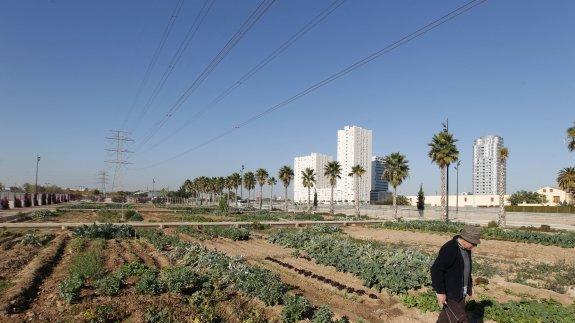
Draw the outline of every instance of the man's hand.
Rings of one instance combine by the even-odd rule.
[[[446,304],[446,294],[436,294],[438,302],[440,307],[443,307],[444,304]]]

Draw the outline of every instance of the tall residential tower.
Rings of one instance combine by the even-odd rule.
[[[474,195],[494,195],[498,194],[499,181],[503,181],[504,193],[506,190],[506,164],[501,165],[503,168],[503,176],[501,179],[499,170],[500,164],[498,156],[500,150],[503,146],[503,138],[495,135],[488,135],[476,139],[473,148],[473,170],[472,189]]]
[[[341,191],[343,202],[350,202],[355,200],[355,183],[353,176],[348,176],[353,166],[358,165],[362,166],[366,172],[359,180],[359,199],[363,202],[370,202],[371,178],[372,166],[371,162],[372,156],[372,131],[356,126],[347,126],[342,130],[338,130],[338,138],[337,159],[341,166],[342,170],[342,174],[341,179],[338,179],[337,188]]]

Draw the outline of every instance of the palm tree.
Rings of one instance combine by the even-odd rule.
[[[409,168],[408,161],[405,156],[398,152],[390,154],[384,157],[383,164],[384,170],[382,174],[382,179],[388,182],[394,189],[393,194],[393,198],[394,218],[397,219],[397,188],[409,175]]]
[[[263,187],[266,183],[267,179],[269,176],[268,172],[264,169],[260,168],[256,170],[256,174],[255,175],[258,183],[260,187],[260,201],[259,206],[260,210],[262,209],[263,201]]]
[[[499,215],[498,224],[505,226],[506,224],[506,217],[504,205],[505,183],[505,175],[506,161],[509,155],[508,148],[503,147],[498,150],[499,170],[499,184],[498,188],[499,192],[499,204],[500,210]]]
[[[277,180],[274,178],[276,177],[270,177],[269,179],[268,177],[267,183],[270,187],[270,205],[269,207],[270,211],[273,211],[273,191],[274,187],[277,183]]]
[[[360,213],[360,206],[359,185],[359,179],[364,175],[366,171],[362,166],[358,164],[358,165],[352,167],[351,171],[348,175],[348,176],[352,176],[354,177],[355,187],[355,195],[356,211],[356,215],[359,219]]]
[[[574,150],[575,152],[575,123],[574,121],[574,126],[568,128],[567,131],[567,135],[568,143],[567,143],[569,151],[573,152]]]
[[[306,168],[306,169],[302,171],[302,183],[304,188],[305,186],[308,190],[308,202],[307,200],[308,208],[308,213],[311,209],[310,198],[311,188],[314,187],[316,181],[315,177],[315,173],[313,169],[309,168]]]
[[[440,167],[441,173],[441,205],[443,209],[443,219],[447,221],[448,219],[448,213],[446,201],[446,168],[452,163],[457,161],[459,156],[459,152],[455,144],[457,141],[452,134],[446,131],[441,131],[433,136],[432,140],[428,145],[430,148],[428,155],[434,163],[435,163]]]
[[[238,189],[239,187],[242,183],[242,179],[240,174],[236,172],[230,175],[231,182],[233,183],[233,187],[235,188],[236,204],[237,203],[238,193]]]
[[[231,190],[235,188],[235,183],[233,177],[232,179],[232,175],[229,175],[225,180],[225,186],[227,190],[227,204],[229,205],[230,200]]]
[[[330,212],[333,217],[334,213],[334,205],[333,201],[334,197],[334,190],[337,183],[337,179],[341,179],[341,167],[338,161],[331,161],[326,164],[324,170],[324,175],[328,177],[330,184],[331,189],[330,202]]]
[[[289,187],[291,181],[294,177],[294,173],[292,168],[291,167],[286,165],[280,168],[278,174],[279,179],[281,180],[284,186],[285,190],[285,194],[284,198],[285,204],[285,210],[287,213],[288,209],[288,185]]]
[[[243,183],[244,187],[248,190],[248,200],[247,202],[249,208],[250,198],[250,193],[255,187],[256,180],[255,176],[253,172],[247,172],[244,174]]]
[[[567,192],[571,194],[573,199],[575,199],[575,167],[568,167],[563,169],[558,172],[557,181],[560,188]]]

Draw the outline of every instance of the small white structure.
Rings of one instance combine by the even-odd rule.
[[[542,204],[548,206],[556,206],[562,203],[571,203],[572,199],[571,195],[565,191],[561,189],[556,187],[547,186],[539,189],[536,192],[543,195],[547,198],[547,203]]]
[[[449,203],[450,208],[457,205],[460,207],[494,207],[499,206],[499,195],[473,195],[459,195],[459,199],[457,202],[457,195],[449,195]],[[441,195],[434,195],[432,196],[425,196],[425,204],[433,206],[441,206]],[[417,195],[413,196],[406,196],[412,206],[417,206]],[[510,205],[509,200],[508,202],[509,195],[504,195],[504,205]]]

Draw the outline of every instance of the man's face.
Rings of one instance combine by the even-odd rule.
[[[464,249],[471,251],[476,247],[476,245],[469,242],[461,238],[460,237],[459,242]]]

